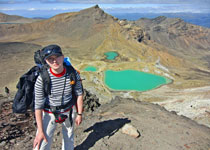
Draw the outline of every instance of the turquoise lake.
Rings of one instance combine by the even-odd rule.
[[[97,68],[93,66],[89,66],[85,68],[84,71],[90,71],[94,72],[97,71]]]
[[[107,56],[106,59],[113,60],[118,56],[118,53],[114,52],[105,52],[107,53],[103,53]]]
[[[149,90],[154,89],[162,85],[170,83],[171,81],[170,79],[160,76],[143,72],[133,70],[129,70],[117,71],[107,70],[105,73],[105,77],[104,81],[107,86],[111,89],[116,90],[126,90],[145,91]]]

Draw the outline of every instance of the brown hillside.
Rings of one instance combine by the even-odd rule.
[[[0,12],[0,23],[29,23],[33,22],[38,21],[38,19],[34,19],[26,18],[21,16],[13,15],[8,15]]]
[[[116,19],[111,16],[107,14],[97,6],[87,9],[81,11],[76,13],[70,13],[60,14],[53,17],[47,20],[42,21],[28,24],[6,25],[0,25],[1,31],[0,41],[30,42],[38,44],[45,45],[49,43],[57,43],[62,44],[64,48],[69,49],[77,58],[81,57],[89,59],[93,57],[94,60],[96,57],[95,55],[99,49],[99,53],[105,52],[111,50],[116,50],[126,54],[131,45],[134,49],[139,49],[131,53],[131,56],[128,55],[125,59],[132,60],[134,56],[142,50],[141,45],[139,45],[138,38],[143,38],[143,32],[141,29],[133,30],[128,30],[123,27],[118,23]],[[144,55],[150,55],[152,50],[146,46],[144,46],[147,51],[143,50]],[[151,60],[157,59],[157,55]],[[102,59],[102,55],[97,58]],[[145,56],[138,56],[143,58]],[[129,43],[128,38],[130,41]]]
[[[58,43],[71,48],[71,51],[76,51],[81,48],[83,52],[90,50],[96,49],[104,39],[104,34],[105,30],[109,25],[113,23],[113,17],[107,14],[97,6],[81,11],[77,13],[68,13],[57,15],[47,20],[42,21],[28,24],[0,25],[0,40],[3,41],[29,42],[38,43],[42,43],[42,45],[46,45],[48,43]],[[87,53],[83,54],[86,55]]]
[[[135,24],[143,28],[147,34],[149,34],[151,40],[152,40],[158,43],[167,47],[169,52],[174,55],[191,60],[192,60],[192,57],[196,61],[205,65],[209,67],[209,60],[206,59],[210,56],[209,50],[210,52],[210,29],[202,27],[187,23],[182,20],[178,18],[168,18],[161,16],[154,19],[141,19],[137,21],[135,21]]]
[[[41,46],[35,44],[25,43],[12,42],[8,43],[1,43],[0,41],[0,59],[1,61],[0,66],[1,70],[0,81],[1,92],[2,94],[5,86],[9,87],[11,91],[16,91],[16,84],[19,77],[24,73],[32,66],[34,65],[33,58],[34,51],[41,48]]]
[[[2,32],[1,37],[7,36],[8,35],[12,37],[17,36],[14,34],[23,34],[40,33],[56,34],[68,37],[76,36],[75,39],[78,38],[82,38],[84,39],[96,33],[95,31],[99,31],[108,25],[112,17],[107,14],[97,6],[95,6],[95,7],[80,11],[81,12],[75,13],[66,13],[57,15],[47,20],[42,21],[29,24],[23,24],[19,25],[15,24],[11,25],[1,25],[2,30],[0,31]],[[82,35],[80,34],[83,33]]]

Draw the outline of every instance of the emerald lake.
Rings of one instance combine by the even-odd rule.
[[[84,71],[90,71],[94,72],[97,71],[97,68],[93,66],[89,66],[85,68]]]
[[[126,90],[145,91],[149,90],[154,89],[162,85],[170,83],[171,81],[170,79],[160,76],[148,73],[138,71],[134,70],[127,70],[119,71],[107,70],[105,73],[105,77],[104,81],[107,86],[111,89],[116,90]]]
[[[107,56],[106,59],[113,60],[118,56],[118,53],[116,52],[111,51],[109,52],[103,53]]]

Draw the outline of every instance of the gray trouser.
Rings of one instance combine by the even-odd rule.
[[[62,114],[68,115],[68,118],[62,124],[62,132],[63,136],[62,143],[62,150],[74,150],[74,123],[76,115],[76,111],[75,107],[73,107],[73,111],[72,116],[73,122],[72,127],[69,119],[69,111]],[[48,142],[42,141],[40,148],[40,150],[50,150],[53,140],[53,135],[55,130],[58,123],[55,123],[55,118],[53,114],[51,113],[43,112],[43,129]],[[37,148],[34,149],[37,150]]]

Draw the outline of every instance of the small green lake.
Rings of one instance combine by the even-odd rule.
[[[118,53],[116,52],[111,51],[109,52],[103,53],[107,56],[106,59],[113,60],[118,56]]]
[[[84,71],[89,71],[93,72],[97,71],[97,68],[93,66],[89,66],[85,68]]]
[[[130,90],[141,91],[145,91],[149,90],[154,89],[162,85],[170,83],[171,81],[170,79],[160,76],[143,72],[138,71],[134,70],[129,70],[117,71],[107,70],[105,73],[105,77],[104,81],[107,86],[111,89],[116,90]]]

